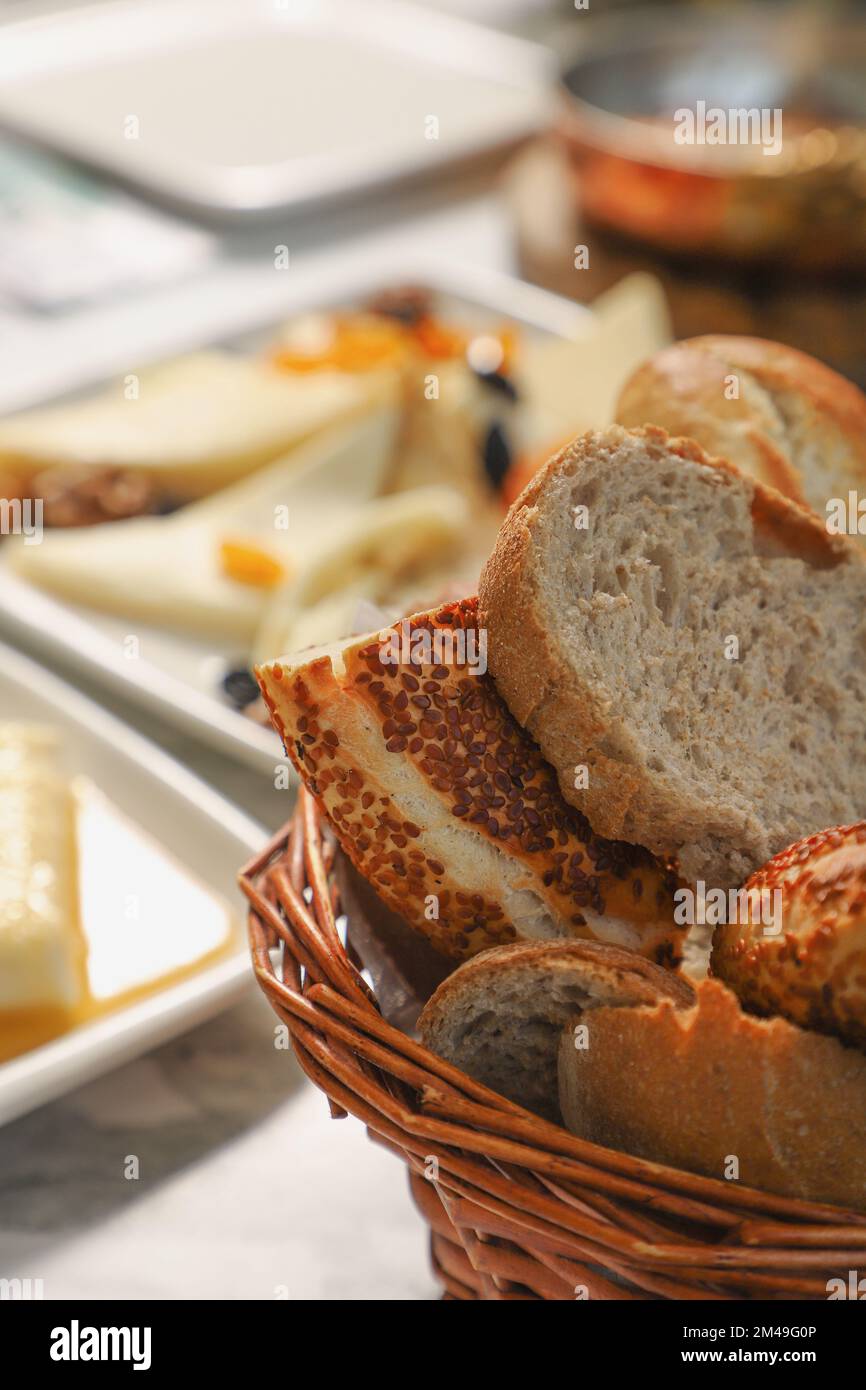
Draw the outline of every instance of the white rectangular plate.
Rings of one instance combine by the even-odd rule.
[[[73,606],[39,591],[3,566],[0,547],[0,630],[45,658],[93,678],[234,759],[270,775],[283,754],[277,735],[229,707],[218,695],[218,673],[227,662],[243,663],[248,655],[234,648],[134,623],[141,650],[136,661],[126,658],[123,640],[128,631],[122,620]],[[588,309],[502,274],[473,268],[462,272],[429,264],[404,264],[386,276],[379,267],[337,280],[311,280],[293,300],[282,301],[278,322],[303,310],[361,303],[384,285],[423,283],[435,292],[445,313],[481,326],[512,320],[526,332],[573,337],[591,314]]]
[[[4,25],[0,62],[0,120],[9,129],[77,159],[180,210],[223,220],[304,209],[469,160],[497,148],[506,148],[545,124],[549,111],[550,57],[532,45],[444,15],[387,0],[120,0]]]
[[[0,1065],[0,1123],[6,1122],[139,1055],[210,1016],[238,997],[252,979],[243,926],[245,913],[235,878],[241,863],[265,843],[266,831],[167,755],[72,688],[19,653],[0,644],[0,718],[49,723],[60,731],[64,752],[64,772],[88,776],[121,811],[172,852],[172,856],[229,903],[236,916],[237,950],[181,982],[75,1029],[55,1040]]]

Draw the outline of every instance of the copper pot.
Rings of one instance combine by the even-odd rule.
[[[866,21],[855,16],[835,17],[815,9],[786,5],[702,15],[662,6],[587,25],[584,46],[562,75],[558,132],[567,151],[582,219],[672,254],[775,264],[820,271],[866,269]]]

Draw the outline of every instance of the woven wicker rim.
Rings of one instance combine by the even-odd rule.
[[[310,794],[302,788],[293,820],[241,871],[240,884],[249,901],[249,937],[255,975],[276,1014],[288,1027],[296,1057],[308,1077],[327,1095],[335,1119],[351,1113],[365,1124],[372,1138],[405,1159],[414,1197],[432,1229],[434,1265],[448,1297],[572,1299],[586,1291],[590,1298],[649,1299],[827,1298],[827,1279],[847,1276],[866,1252],[866,1216],[824,1205],[789,1199],[654,1163],[584,1141],[483,1087],[385,1021],[338,931],[339,900],[332,871],[338,848]]]

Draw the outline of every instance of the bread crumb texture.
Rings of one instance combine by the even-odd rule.
[[[631,431],[615,428],[582,436],[551,460],[512,507],[480,583],[481,616],[488,629],[490,667],[502,695],[556,769],[563,796],[586,813],[596,830],[677,857],[686,879],[724,888],[734,886],[801,834],[856,820],[866,811],[866,760],[863,756],[863,711],[866,694],[866,565],[859,551],[843,537],[830,537],[814,515],[705,454],[697,445],[654,428]],[[574,775],[581,764],[587,768],[586,787]]]
[[[436,990],[419,1017],[419,1032],[427,1047],[500,1094],[549,1119],[561,1120],[557,1098],[557,1047],[563,1026],[578,1023],[586,1012],[602,1004],[624,1006],[652,1003],[665,997],[684,1007],[695,997],[689,985],[675,974],[632,953],[594,942],[519,943],[486,951],[453,972]]]

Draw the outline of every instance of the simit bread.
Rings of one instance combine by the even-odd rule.
[[[485,1085],[548,1119],[560,1121],[557,1097],[557,1048],[562,1027],[595,1007],[655,1004],[663,999],[686,1008],[695,998],[690,986],[676,975],[630,952],[588,941],[522,943],[490,949],[458,968],[441,984],[426,1005],[417,1024],[424,1045]]]
[[[666,1001],[652,1007],[595,1009],[587,1020],[588,1047],[577,1051],[567,1030],[561,1037],[559,1051],[559,1094],[565,1126],[586,1140],[717,1178],[731,1177],[731,1157],[739,1161],[738,1181],[782,1195],[866,1210],[866,1058],[830,1038],[803,1031],[782,1019],[762,1020],[743,1013],[734,995],[719,981],[699,984],[693,1006],[679,1011]]]
[[[760,482],[813,509],[825,520],[827,502],[834,497],[848,500],[849,490],[862,492],[866,483],[866,398],[857,387],[819,361],[789,347],[755,338],[730,336],[704,336],[678,343],[655,354],[633,375],[621,393],[616,412],[617,421],[628,428],[651,424],[663,427],[669,434],[689,436],[710,453],[726,458]]]
[[[749,914],[753,921],[724,923],[715,930],[712,971],[726,981],[747,1007],[761,1014],[779,1014],[804,1027],[834,1034],[866,1051],[866,821],[853,825],[826,830],[791,845],[751,877],[745,886],[748,892],[767,894],[778,890],[781,896],[781,930],[769,933],[756,910]]]
[[[732,887],[799,835],[866,814],[866,760],[862,758],[866,667],[866,563],[845,537],[831,537],[814,516],[720,461],[710,460],[692,440],[673,440],[657,427],[629,432],[614,428],[582,436],[550,461],[511,508],[480,581],[481,620],[487,627],[490,669],[510,708],[556,769],[564,797],[584,811],[597,831],[677,856],[684,876]],[[586,789],[576,788],[575,767],[588,770]]]
[[[381,633],[262,665],[256,673],[274,724],[298,770],[328,816],[347,855],[388,904],[444,952],[459,959],[515,938],[597,937],[673,962],[683,932],[673,926],[673,875],[642,849],[597,838],[583,816],[563,801],[552,771],[511,716],[484,670],[475,599],[409,618]]]

